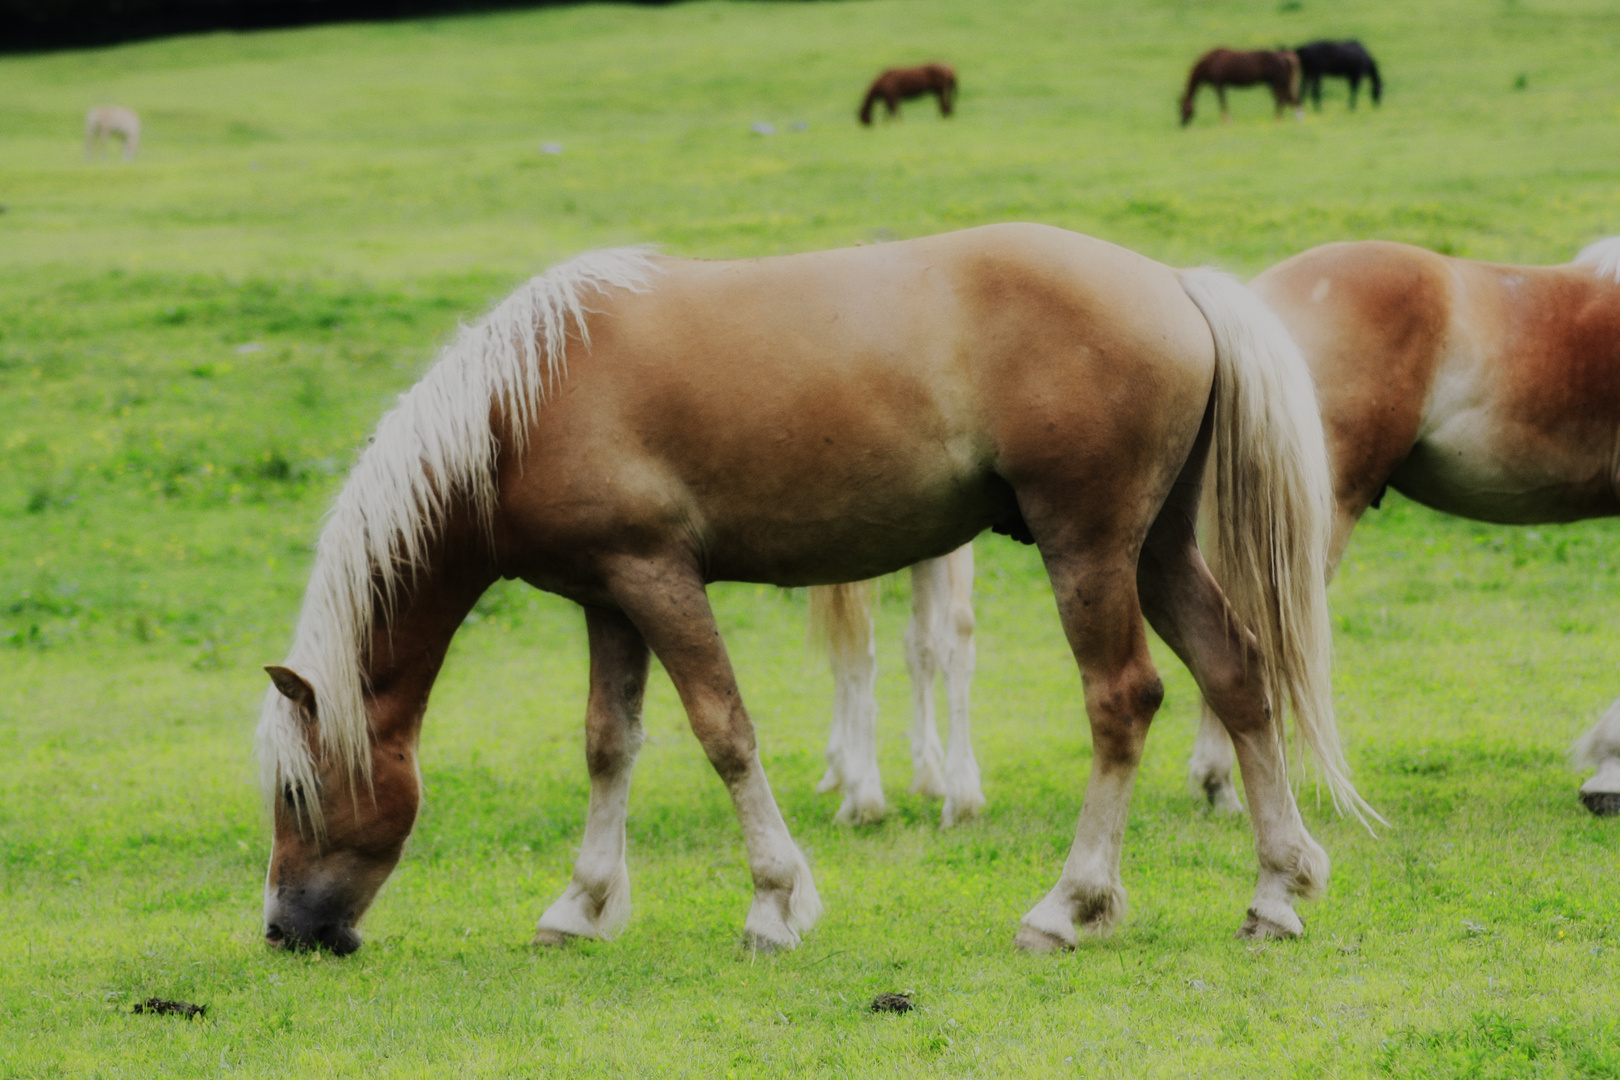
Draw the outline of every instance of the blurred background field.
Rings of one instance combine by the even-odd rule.
[[[1580,810],[1562,752],[1615,695],[1620,538],[1611,522],[1507,530],[1442,518],[1393,496],[1362,525],[1334,590],[1340,711],[1357,778],[1394,826],[1375,841],[1306,799],[1310,825],[1336,859],[1330,895],[1304,908],[1308,938],[1255,951],[1231,939],[1254,877],[1248,823],[1207,817],[1181,780],[1197,705],[1189,677],[1160,647],[1169,693],[1139,785],[1123,867],[1133,911],[1117,937],[1053,959],[1010,954],[1017,917],[1050,885],[1072,834],[1089,751],[1076,680],[1035,555],[999,537],[982,538],[976,732],[990,806],[985,820],[942,834],[932,805],[905,795],[904,578],[885,585],[881,754],[894,811],[881,827],[832,826],[833,798],[814,795],[832,690],[821,663],[803,651],[803,594],[725,584],[713,590],[778,795],[817,872],[829,915],[797,955],[755,960],[735,950],[748,888],[732,813],[661,676],[655,679],[630,825],[637,916],[619,942],[546,954],[525,948],[532,922],[565,882],[584,813],[582,620],[569,605],[512,585],[491,592],[457,642],[424,732],[428,805],[406,858],[366,923],[371,944],[347,961],[270,954],[259,942],[258,894],[268,847],[248,756],[263,673],[286,649],[320,515],[369,428],[455,327],[546,264],[593,245],[651,241],[676,254],[726,258],[886,240],[994,221],[1037,220],[1099,235],[1173,264],[1215,263],[1246,275],[1317,242],[1378,236],[1502,262],[1558,262],[1620,226],[1620,9],[1596,1],[1024,3],[855,1],[604,6],[165,40],[100,50],[0,57],[0,942],[0,1076],[330,1073],[334,1075],[1183,1075],[1620,1076],[1616,827]],[[1206,91],[1191,129],[1177,129],[1174,104],[1188,65],[1207,46],[1263,47],[1323,36],[1360,36],[1385,72],[1385,106],[1348,112],[1341,82],[1303,123],[1274,123],[1265,91],[1236,91],[1227,127]],[[948,122],[917,101],[899,123],[857,128],[859,93],[880,67],[939,58],[958,68],[961,111]],[[147,126],[137,161],[82,160],[83,111],[102,101],[137,107]],[[206,1022],[128,1016],[130,1003],[153,994],[210,1003]],[[923,1008],[909,1017],[873,1017],[862,1008],[876,991],[909,989]]]

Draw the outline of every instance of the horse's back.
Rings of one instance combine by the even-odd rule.
[[[86,129],[108,133],[116,133],[128,136],[139,134],[140,122],[138,115],[132,110],[121,106],[98,106],[90,109],[86,116]]]
[[[1054,456],[1096,461],[1110,442],[1161,443],[1197,419],[1207,399],[1213,351],[1208,329],[1168,268],[1112,245],[1043,226],[997,226],[900,243],[736,262],[659,260],[661,273],[645,293],[620,293],[591,302],[590,349],[570,348],[566,388],[540,414],[520,486],[550,514],[579,503],[580,491],[610,492],[584,518],[611,508],[632,520],[580,521],[590,532],[651,535],[673,526],[694,536],[715,576],[805,584],[867,576],[949,551],[1010,513],[1010,487],[1022,470],[1051,469]]]

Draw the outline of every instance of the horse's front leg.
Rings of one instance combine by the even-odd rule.
[[[1594,726],[1578,740],[1570,754],[1576,763],[1596,768],[1596,773],[1580,787],[1580,797],[1583,804],[1594,815],[1606,817],[1620,815],[1620,700],[1616,700]]]
[[[586,760],[592,784],[584,838],[569,887],[539,920],[534,944],[559,945],[574,937],[611,938],[623,927],[630,914],[630,886],[625,854],[625,830],[631,774],[642,740],[641,710],[649,664],[648,646],[635,626],[621,613],[588,607],[586,619],[590,648],[590,689],[586,723]]]
[[[744,928],[745,944],[762,951],[794,948],[819,917],[822,907],[807,863],[788,832],[760,762],[754,728],[744,705],[697,568],[677,558],[623,560],[607,576],[609,590],[662,662],[683,702],[693,731],[729,791],[742,828],[755,894]]]
[[[1220,83],[1216,83],[1215,88],[1217,95],[1223,123],[1230,123],[1231,120],[1227,102],[1225,85]]]
[[[1349,85],[1349,107],[1353,112],[1356,107],[1357,95],[1359,86],[1360,78],[1359,74],[1353,74],[1348,77]]]

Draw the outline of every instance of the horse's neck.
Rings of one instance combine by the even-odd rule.
[[[429,563],[402,590],[391,618],[379,607],[372,619],[370,655],[365,665],[367,707],[372,729],[379,741],[402,735],[414,742],[428,698],[455,633],[496,576],[484,545],[436,544]]]

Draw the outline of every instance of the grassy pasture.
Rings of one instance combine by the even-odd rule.
[[[525,946],[532,921],[565,883],[584,812],[582,619],[567,604],[511,586],[490,593],[458,640],[431,709],[422,753],[429,801],[406,858],[367,921],[368,946],[347,960],[268,953],[258,941],[258,892],[268,850],[248,757],[263,664],[285,650],[320,514],[367,429],[455,325],[552,260],[591,245],[643,240],[706,257],[800,250],[1018,218],[1093,232],[1172,263],[1215,262],[1247,274],[1315,242],[1377,235],[1480,258],[1553,262],[1620,226],[1620,12],[1600,2],[1091,3],[852,2],[601,7],[153,42],[115,49],[0,58],[0,963],[0,1076],[335,1075],[1197,1075],[1620,1076],[1616,824],[1586,817],[1562,751],[1614,696],[1620,537],[1610,522],[1512,531],[1446,519],[1393,497],[1362,526],[1334,590],[1341,720],[1362,789],[1395,825],[1376,841],[1306,800],[1308,823],[1336,860],[1330,894],[1305,908],[1307,938],[1257,949],[1231,939],[1253,882],[1248,824],[1208,817],[1181,782],[1197,705],[1189,677],[1160,647],[1168,694],[1138,787],[1123,866],[1133,910],[1118,936],[1057,958],[1011,954],[1016,919],[1051,884],[1073,831],[1089,751],[1079,693],[1036,558],[999,537],[980,541],[977,743],[991,805],[984,819],[942,834],[932,806],[905,794],[904,579],[891,583],[882,617],[882,754],[894,812],[876,828],[832,826],[833,799],[815,795],[831,681],[802,648],[804,597],[747,585],[712,590],[780,801],[818,876],[828,915],[796,955],[754,959],[734,946],[749,896],[737,827],[666,682],[655,675],[629,830],[637,916],[618,942],[536,954]],[[1326,35],[1362,36],[1387,72],[1385,108],[1346,111],[1340,83],[1305,123],[1273,123],[1264,92],[1236,93],[1229,127],[1206,95],[1191,129],[1176,130],[1174,104],[1186,66],[1207,45],[1261,46]],[[962,112],[947,124],[914,103],[901,123],[860,131],[852,115],[865,79],[885,64],[939,56],[963,75]],[[137,106],[148,124],[140,161],[84,163],[77,139],[84,109],[103,99]],[[204,1022],[128,1015],[151,994],[209,1003]],[[873,993],[911,989],[922,1008],[906,1018],[867,1014]]]

